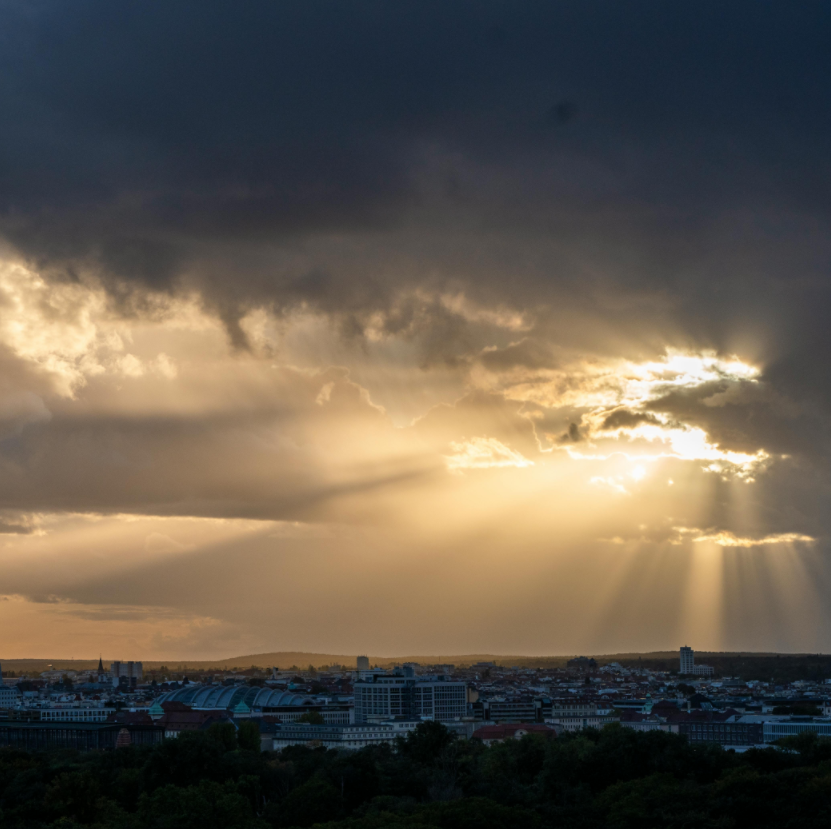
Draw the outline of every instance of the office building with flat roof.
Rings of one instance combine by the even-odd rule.
[[[465,682],[452,680],[446,675],[425,675],[416,677],[412,668],[402,668],[389,673],[380,671],[363,673],[354,684],[355,723],[396,718],[419,719],[431,719],[439,721],[452,721],[467,716],[467,687]]]

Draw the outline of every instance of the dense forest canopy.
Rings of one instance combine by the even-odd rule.
[[[562,736],[550,742],[533,735],[486,747],[476,740],[458,741],[439,723],[424,723],[393,750],[382,745],[348,753],[296,745],[278,753],[260,752],[254,731],[221,724],[205,732],[188,733],[153,748],[125,747],[109,753],[55,752],[32,754],[13,749],[0,749],[0,824],[6,829],[100,827],[126,829],[281,829],[322,825],[329,829],[530,829],[537,827],[647,829],[826,827],[831,820],[831,741],[808,735],[789,739],[784,746],[736,754],[714,745],[690,746],[683,737],[661,732],[639,732],[617,726]]]

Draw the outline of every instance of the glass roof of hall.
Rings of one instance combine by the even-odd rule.
[[[314,703],[314,699],[291,692],[266,688],[243,686],[206,686],[199,684],[193,684],[162,694],[155,702],[160,703],[178,701],[193,708],[212,709],[232,709],[242,702],[250,708],[259,708],[283,706],[297,706]]]

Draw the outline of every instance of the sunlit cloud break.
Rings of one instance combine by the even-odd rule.
[[[723,356],[711,350],[683,351],[667,348],[662,358],[638,362],[622,359],[588,359],[584,356],[562,362],[555,367],[490,369],[475,375],[477,382],[512,399],[554,410],[563,409],[582,410],[575,437],[558,443],[575,460],[607,460],[615,454],[646,461],[668,458],[699,462],[706,471],[750,482],[775,457],[761,445],[753,451],[732,449],[713,439],[702,425],[684,421],[680,415],[671,416],[664,410],[673,395],[681,395],[706,412],[736,403],[761,383],[762,369],[734,355]],[[510,345],[519,350],[527,340]],[[557,443],[556,435],[546,435],[549,441]]]
[[[498,388],[514,399],[532,401],[547,406],[564,406],[600,410],[622,406],[637,408],[662,397],[673,391],[690,390],[714,383],[743,384],[758,384],[762,370],[734,355],[722,357],[712,350],[684,351],[666,348],[664,356],[659,359],[640,362],[624,359],[586,359],[583,354],[561,362],[555,367],[538,367],[530,371],[525,366],[479,375],[480,381],[491,387]],[[511,344],[512,349],[521,346],[521,342]]]
[[[694,528],[677,527],[673,529],[681,536],[692,536],[690,540],[694,543],[712,543],[722,547],[738,547],[747,548],[772,545],[802,543],[813,543],[817,540],[809,535],[798,533],[788,533],[770,534],[757,538],[742,537],[728,531],[707,532]]]
[[[691,461],[708,461],[707,471],[731,475],[751,481],[753,474],[772,457],[762,448],[753,453],[741,452],[722,449],[709,441],[707,433],[702,428],[670,423],[668,419],[658,415],[650,415],[655,422],[641,423],[633,427],[621,427],[611,430],[603,430],[601,426],[595,434],[599,438],[626,438],[630,441],[641,439],[651,444],[662,443],[665,448],[656,453],[647,451],[626,453],[632,457],[647,460],[668,457]],[[608,458],[619,450],[605,454],[587,454],[569,447],[569,454],[575,458]]]
[[[520,453],[506,446],[495,438],[478,437],[462,442],[451,442],[452,455],[446,457],[447,467],[452,471],[460,471],[466,469],[476,469],[514,467],[521,468],[533,466],[534,462],[526,458]]]
[[[710,352],[684,353],[668,350],[665,359],[639,364],[628,362],[618,365],[613,372],[587,378],[586,398],[579,402],[593,409],[582,416],[582,431],[591,450],[566,445],[566,450],[572,458],[583,460],[605,460],[616,454],[647,461],[667,458],[703,462],[707,471],[752,482],[755,474],[771,460],[771,454],[761,447],[754,452],[738,451],[724,448],[712,440],[705,429],[672,418],[660,411],[653,410],[651,405],[668,394],[680,390],[691,391],[717,382],[717,388],[740,388],[744,383],[758,384],[759,369],[734,357],[722,358]],[[718,392],[703,401],[704,405],[721,405]]]

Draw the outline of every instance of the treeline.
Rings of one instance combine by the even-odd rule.
[[[83,827],[130,829],[282,829],[320,825],[328,829],[546,829],[758,829],[764,827],[811,829],[831,825],[831,741],[805,735],[791,739],[784,750],[768,749],[736,754],[714,746],[690,746],[682,737],[661,732],[638,732],[616,726],[564,736],[549,742],[535,735],[485,748],[478,741],[455,741],[441,724],[424,723],[394,751],[384,745],[349,753],[295,746],[279,753],[259,752],[249,728],[238,735],[227,725],[181,736],[152,748],[127,747],[108,754],[60,752],[32,754],[8,748],[0,750],[0,825],[6,829],[79,829]]]

